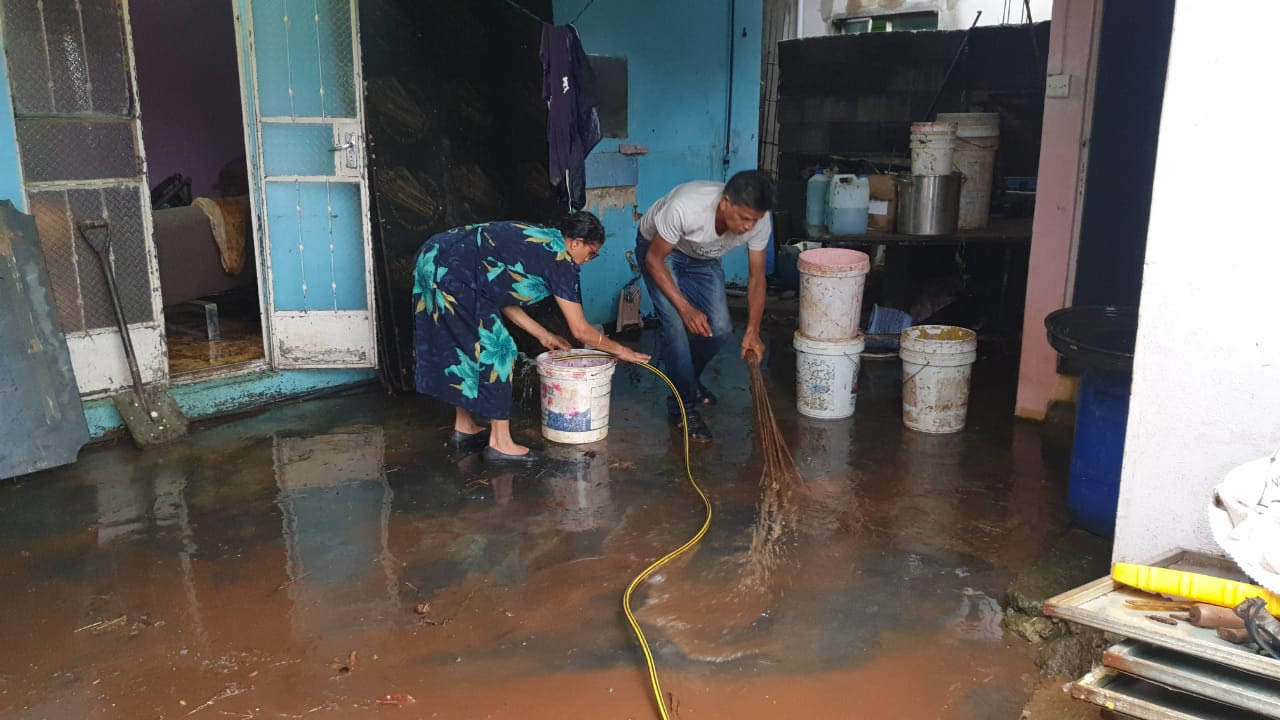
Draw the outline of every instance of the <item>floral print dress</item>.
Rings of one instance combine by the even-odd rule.
[[[415,386],[418,391],[487,419],[509,419],[512,398],[511,381],[518,348],[502,321],[502,308],[513,304],[530,305],[551,295],[580,303],[579,268],[567,252],[564,239],[558,230],[514,222],[492,222],[449,230],[429,238],[419,251],[414,271],[413,308],[415,319]]]

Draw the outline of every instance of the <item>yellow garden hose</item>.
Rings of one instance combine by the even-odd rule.
[[[696,533],[687,541],[648,566],[631,581],[623,594],[622,607],[643,652],[654,697],[662,720],[670,720],[654,658],[644,633],[631,609],[631,597],[636,588],[655,572],[692,548],[706,535],[712,520],[712,507],[707,496],[696,481],[692,472],[690,444],[687,415],[684,403],[674,383],[661,371],[648,363],[631,363],[655,374],[665,383],[676,400],[680,409],[684,448],[684,465],[688,481],[703,502],[705,510],[705,519]],[[597,352],[557,356],[557,360],[597,358],[603,356],[614,357],[606,353]]]

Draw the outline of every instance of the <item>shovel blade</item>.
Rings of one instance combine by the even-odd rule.
[[[124,421],[135,443],[141,448],[166,443],[187,435],[188,422],[176,402],[166,388],[145,388],[147,404],[151,410],[150,415],[142,408],[134,391],[125,392],[113,397],[113,403]]]

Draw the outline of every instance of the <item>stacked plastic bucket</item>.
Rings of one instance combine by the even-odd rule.
[[[830,419],[846,418],[854,414],[858,371],[865,342],[858,328],[866,276],[870,268],[870,258],[864,253],[848,249],[820,248],[801,252],[797,262],[800,279],[800,303],[799,326],[793,340],[797,361],[797,410],[807,417]]]
[[[911,129],[912,174],[908,188],[912,198],[922,200],[934,195],[920,190],[942,182],[954,202],[942,202],[955,213],[937,223],[929,223],[928,234],[955,229],[978,229],[987,224],[993,166],[999,131],[999,115],[992,113],[954,113],[938,115],[938,122],[913,123]],[[909,428],[921,432],[939,434],[960,432],[966,425],[972,365],[977,358],[977,337],[974,331],[961,327],[926,325],[908,328],[901,333],[899,354],[903,373],[903,422]],[[911,203],[900,202],[899,209],[908,208]],[[933,218],[934,213],[924,212],[922,216]]]
[[[936,122],[918,122],[911,125],[910,145],[912,160],[911,176],[899,178],[899,231],[914,234],[944,234],[957,230],[983,229],[988,223],[995,158],[999,143],[1000,117],[998,113],[940,113]]]
[[[960,172],[964,178],[960,194],[957,226],[959,230],[971,230],[984,228],[988,225],[995,158],[999,143],[1000,117],[998,113],[940,113],[937,117],[939,124],[954,124],[956,128],[951,165],[954,171]]]

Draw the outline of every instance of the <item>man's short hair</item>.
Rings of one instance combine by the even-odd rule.
[[[759,212],[766,212],[772,208],[774,196],[773,182],[769,173],[759,170],[749,170],[740,172],[731,177],[724,187],[724,194],[732,204],[748,207]]]

